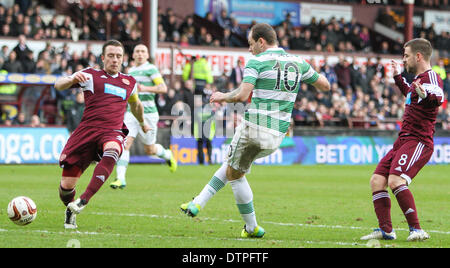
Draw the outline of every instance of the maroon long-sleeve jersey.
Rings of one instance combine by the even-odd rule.
[[[393,76],[396,84],[406,98],[405,105],[405,109],[403,117],[403,121],[399,136],[405,136],[412,135],[417,137],[427,145],[432,146],[433,144],[433,136],[435,132],[435,125],[439,107],[444,102],[443,81],[437,73],[430,69],[421,74],[417,75],[414,79],[414,81],[418,81],[422,85],[426,92],[426,97],[422,99],[416,92],[414,85],[407,83],[406,79],[399,75]]]

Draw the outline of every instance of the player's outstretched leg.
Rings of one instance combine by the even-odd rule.
[[[117,162],[116,173],[117,173],[117,177],[109,186],[113,189],[119,189],[117,188],[124,189],[126,186],[126,173],[130,159],[130,151],[125,149]]]
[[[68,204],[68,207],[72,213],[79,214],[85,207],[89,201],[92,197],[101,187],[110,175],[113,170],[116,163],[119,157],[120,152],[114,148],[107,148],[104,152],[101,161],[97,165],[94,170],[93,176],[84,193],[76,200]]]
[[[230,181],[230,184],[235,197],[236,203],[239,211],[245,223],[244,228],[241,233],[241,237],[246,238],[260,238],[264,236],[265,232],[263,228],[257,225],[256,216],[253,203],[253,194],[249,184],[245,176],[242,177],[242,178],[235,180]]]
[[[154,144],[155,155],[162,159],[164,159],[169,167],[169,169],[171,172],[175,172],[177,169],[177,162],[172,153],[170,149],[166,149],[160,144]]]
[[[197,216],[199,212],[214,195],[226,185],[228,181],[226,175],[227,164],[223,164],[215,173],[211,179],[208,184],[206,184],[200,194],[193,199],[193,201],[185,203],[180,206],[181,210],[189,216],[193,217]]]

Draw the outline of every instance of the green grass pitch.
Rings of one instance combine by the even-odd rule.
[[[397,203],[391,192],[393,225],[397,233],[397,241],[382,241],[378,244],[370,244],[358,238],[371,232],[377,225],[372,203],[369,180],[375,166],[253,166],[252,171],[247,177],[253,191],[255,208],[258,224],[265,228],[267,234],[261,239],[242,239],[238,236],[244,224],[238,212],[230,186],[224,187],[207,205],[197,218],[190,218],[179,211],[179,205],[192,199],[208,183],[218,166],[179,166],[178,171],[172,175],[165,165],[130,165],[127,178],[127,187],[123,190],[112,190],[109,186],[115,176],[115,171],[77,219],[78,231],[65,231],[63,225],[65,208],[59,199],[58,192],[61,170],[57,165],[2,165],[0,169],[0,247],[56,247],[79,246],[83,248],[98,247],[195,248],[329,248],[342,247],[346,248],[375,246],[386,247],[450,247],[450,166],[427,165],[413,181],[410,188],[414,195],[422,227],[431,235],[431,239],[423,242],[405,242],[408,235],[407,224]],[[37,218],[31,225],[17,226],[8,219],[6,209],[9,202],[14,196],[26,195],[34,200],[38,208]],[[93,170],[92,165],[82,176],[77,187],[77,198],[85,189]]]

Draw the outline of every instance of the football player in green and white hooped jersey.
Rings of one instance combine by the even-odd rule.
[[[145,152],[148,155],[155,155],[165,160],[169,166],[171,171],[175,172],[177,168],[177,163],[169,149],[165,149],[162,145],[156,143],[157,131],[157,124],[159,120],[159,116],[155,102],[155,95],[167,93],[167,87],[161,75],[156,66],[148,62],[149,56],[148,48],[142,44],[138,44],[133,51],[133,59],[135,60],[136,66],[129,69],[129,74],[137,80],[138,86],[139,97],[144,107],[144,116],[145,121],[152,129],[144,134],[139,124],[135,117],[127,110],[124,121],[130,131],[126,139],[125,149],[117,164],[117,178],[110,186],[114,189],[119,188],[123,189],[126,185],[126,181],[125,176],[130,158],[130,149],[137,135],[143,139]]]
[[[195,217],[199,212],[214,195],[229,182],[233,192],[238,209],[245,223],[240,237],[258,238],[263,237],[265,233],[264,229],[257,224],[253,202],[253,194],[245,176],[250,170],[251,165],[256,159],[267,156],[277,150],[285,136],[290,123],[292,111],[301,82],[307,83],[322,91],[330,91],[330,84],[323,75],[319,74],[302,58],[289,54],[279,47],[274,29],[268,24],[261,23],[253,26],[248,36],[249,50],[254,56],[248,62],[244,71],[243,81],[237,89],[228,93],[214,92],[209,101],[219,103],[225,102],[232,103],[246,101],[252,93],[250,108],[245,113],[243,122],[237,128],[229,148],[228,158],[216,172],[210,181],[193,201],[181,205],[181,210],[190,216]]]

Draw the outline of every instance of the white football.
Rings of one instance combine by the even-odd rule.
[[[23,196],[19,196],[12,199],[8,205],[7,212],[9,217],[15,224],[20,225],[26,225],[34,221],[37,215],[37,209],[36,205],[33,200],[27,197]]]

